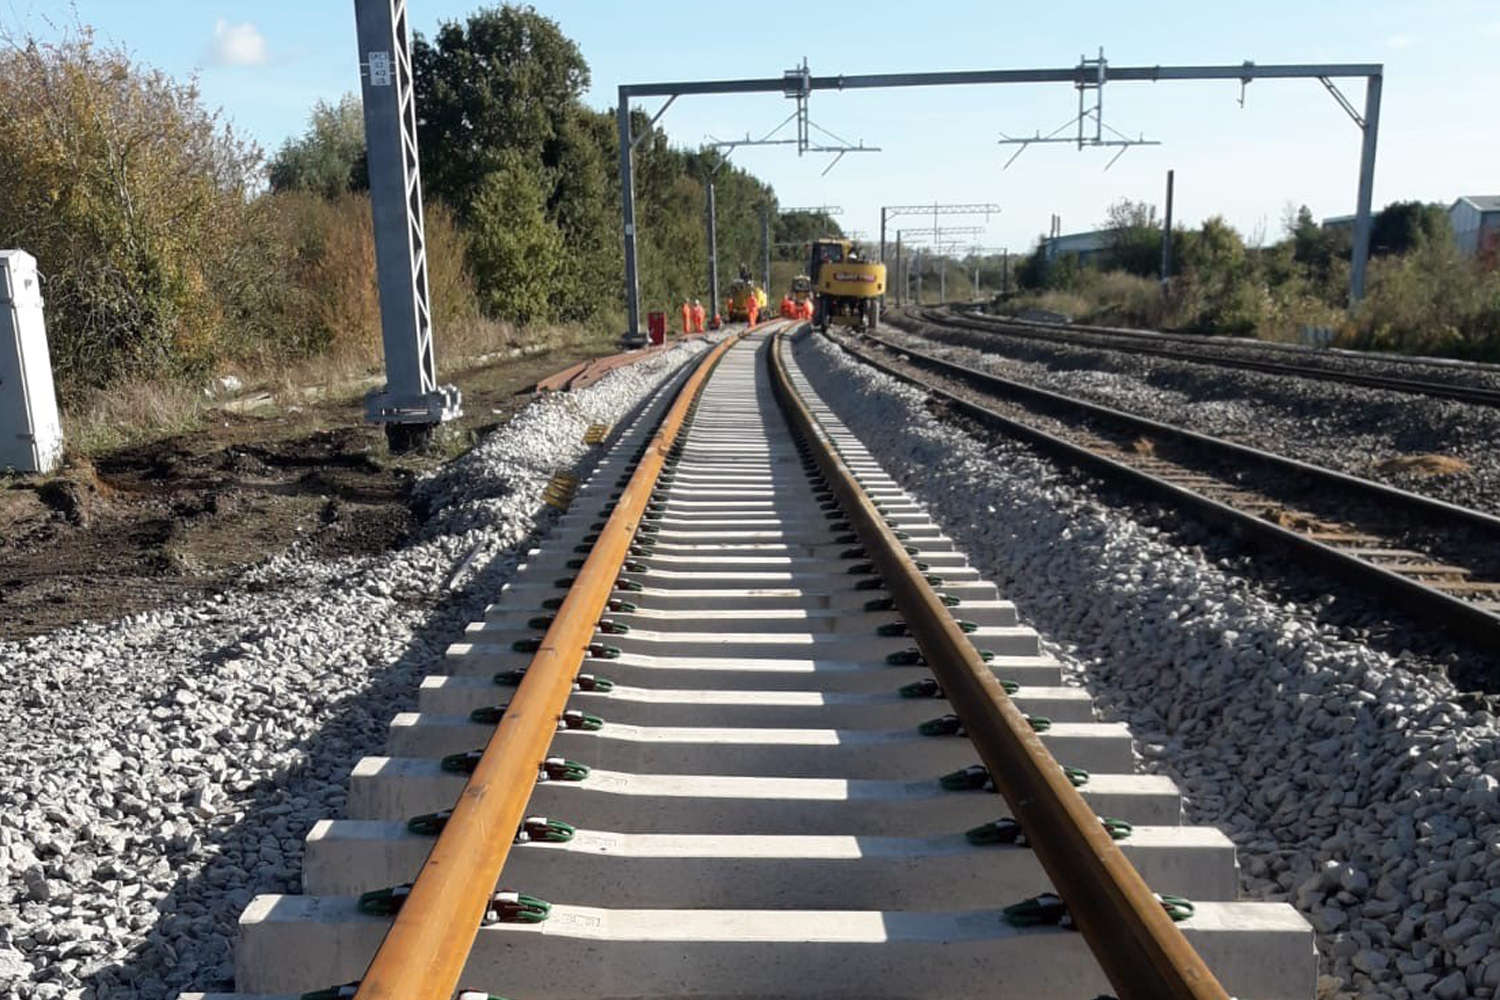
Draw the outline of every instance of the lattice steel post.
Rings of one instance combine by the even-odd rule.
[[[410,42],[406,0],[355,0],[355,7],[387,386],[366,396],[366,419],[384,425],[393,450],[404,450],[424,442],[437,424],[462,415],[460,394],[456,387],[437,385],[429,294]]]

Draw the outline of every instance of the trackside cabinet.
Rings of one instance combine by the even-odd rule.
[[[35,259],[22,250],[0,250],[0,472],[48,473],[56,467],[62,456],[62,436],[46,339],[40,282]]]

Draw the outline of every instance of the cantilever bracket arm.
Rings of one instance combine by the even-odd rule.
[[[1362,131],[1366,126],[1365,118],[1359,112],[1348,98],[1328,76],[1318,76],[1319,80],[1333,97],[1338,104]]]
[[[637,136],[631,140],[630,148],[632,153],[650,133],[652,128],[663,116],[679,95],[673,93],[655,114],[649,120],[645,129]]]

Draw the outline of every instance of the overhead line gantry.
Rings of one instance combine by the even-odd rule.
[[[617,118],[623,225],[628,336],[639,336],[640,318],[639,285],[632,164],[631,102],[638,98],[663,97],[668,100],[650,121],[654,123],[679,96],[778,93],[798,101],[800,117],[805,117],[806,102],[813,91],[916,87],[1044,83],[1062,83],[1089,90],[1111,82],[1234,81],[1242,84],[1265,79],[1307,79],[1320,81],[1360,130],[1362,137],[1349,294],[1351,304],[1363,297],[1370,239],[1373,175],[1383,78],[1382,63],[1301,64],[1265,64],[1112,67],[1102,57],[1065,68],[1009,69],[819,76],[812,75],[806,64],[784,72],[781,77],[623,84],[618,87]],[[1362,114],[1333,81],[1361,77],[1367,82]]]

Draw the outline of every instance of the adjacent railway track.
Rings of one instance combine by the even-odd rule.
[[[458,987],[519,1000],[637,998],[1082,998],[1110,989],[1121,998],[1312,998],[1316,973],[1311,928],[1286,904],[1236,901],[1234,848],[1220,831],[1181,826],[1181,799],[1170,779],[1134,774],[1128,731],[1096,720],[1084,690],[1062,685],[1060,666],[915,502],[890,479],[803,379],[772,322],[740,342],[726,341],[656,398],[568,498],[567,511],[487,612],[447,654],[445,674],[423,680],[418,711],[392,720],[388,755],[354,762],[346,817],[319,822],[307,839],[303,896],[257,896],[243,914],[235,968],[241,994],[296,993],[340,983],[361,1000],[451,998]]]
[[[1262,357],[1234,356],[1231,352],[1250,349],[1230,339],[1099,328],[1081,329],[1069,326],[1025,322],[971,313],[956,314],[946,307],[915,309],[914,314],[925,322],[941,327],[1081,347],[1087,347],[1303,379],[1336,382],[1486,406],[1500,406],[1500,388],[1412,375],[1386,374],[1325,366],[1315,354],[1280,361]],[[1391,359],[1391,365],[1414,366],[1419,363]],[[1254,345],[1262,350],[1269,345]]]
[[[1155,494],[1202,517],[1293,553],[1313,567],[1395,602],[1403,611],[1463,633],[1488,649],[1500,645],[1500,567],[1496,563],[1499,517],[970,368],[906,344],[871,335],[858,340],[833,338],[846,352],[904,381],[922,386],[951,411],[1028,442],[1069,463]]]

